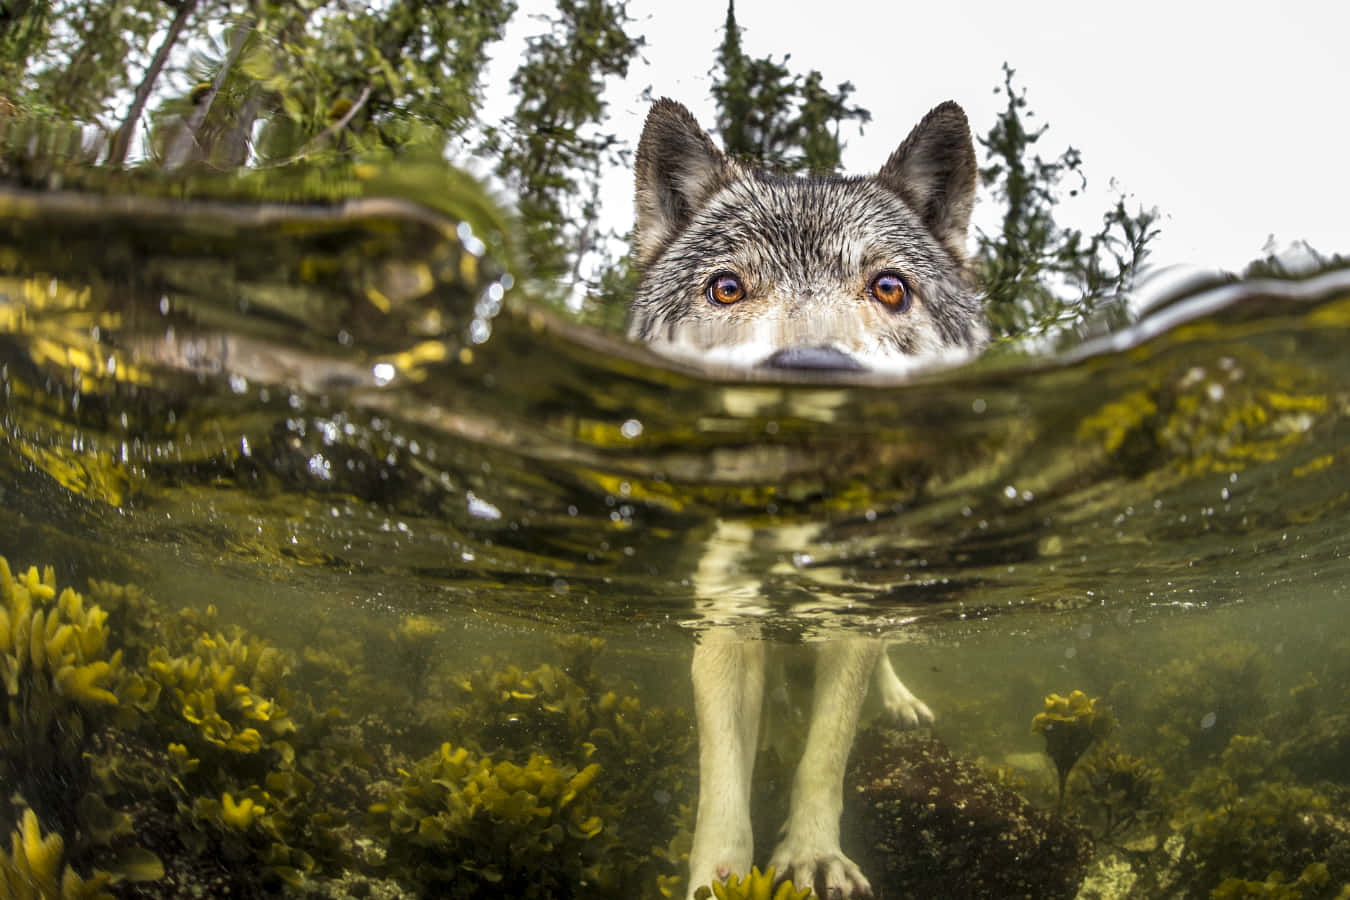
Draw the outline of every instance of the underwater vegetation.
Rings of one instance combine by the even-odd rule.
[[[1074,810],[1085,823],[1091,826],[1099,840],[1109,842],[1118,840],[1142,827],[1152,826],[1161,810],[1162,773],[1142,759],[1125,752],[1116,744],[1102,743],[1082,763],[1078,770],[1077,788],[1074,792],[1076,800]]]
[[[68,865],[61,867],[64,842],[59,834],[43,835],[36,814],[30,809],[25,809],[20,827],[11,835],[11,850],[7,853],[0,847],[0,895],[9,900],[111,900],[111,895],[101,889],[111,876],[101,873],[84,880]]]
[[[171,610],[135,587],[92,580],[87,595],[57,584],[53,568],[13,573],[0,556],[0,670],[7,692],[0,732],[0,776],[11,789],[0,805],[0,824],[14,828],[12,851],[0,857],[1,897],[66,898],[371,894],[464,897],[662,897],[679,882],[691,812],[682,802],[692,782],[693,733],[684,711],[644,705],[594,665],[606,645],[594,637],[557,640],[559,662],[527,670],[491,657],[444,680],[429,662],[439,629],[426,617],[409,616],[385,638],[395,669],[381,676],[369,671],[362,642],[335,641],[306,655],[274,644],[237,624],[223,624],[216,608]],[[413,694],[405,677],[445,683],[436,703],[397,705],[382,719],[360,704]],[[319,691],[298,690],[295,672],[317,674]],[[337,674],[345,671],[352,694],[344,704],[337,691]]]
[[[604,814],[610,813],[598,791],[591,790],[602,767],[594,763],[579,771],[570,766],[559,766],[543,755],[534,754],[525,765],[493,760],[445,743],[438,753],[417,762],[385,801],[370,809],[377,820],[386,822],[390,833],[387,863],[413,872],[417,881],[440,895],[459,897],[508,896],[526,898],[569,896],[584,888],[608,896],[621,881],[615,854],[623,852],[611,828],[607,832]]]
[[[1174,807],[1171,824],[1179,852],[1176,865],[1165,873],[1168,882],[1197,896],[1207,892],[1216,897],[1340,897],[1350,890],[1350,822],[1344,814],[1350,795],[1345,786],[1322,782],[1315,786],[1296,783],[1282,764],[1279,748],[1266,737],[1235,735],[1215,765],[1200,768]],[[1287,878],[1285,873],[1301,873]]]
[[[682,895],[695,783],[694,732],[684,710],[645,703],[636,687],[611,674],[605,641],[588,636],[557,637],[548,658],[528,666],[506,655],[469,660],[444,652],[442,627],[425,615],[394,616],[382,633],[354,635],[326,621],[273,641],[263,619],[228,624],[216,608],[171,607],[135,587],[92,580],[84,592],[59,582],[56,568],[15,570],[0,556],[0,781],[0,897],[68,900],[181,896],[659,898]],[[954,753],[932,736],[865,727],[856,743],[846,784],[843,847],[867,872],[879,897],[1162,897],[1350,899],[1350,776],[1342,762],[1350,743],[1350,717],[1341,711],[1347,675],[1332,665],[1284,681],[1287,700],[1272,692],[1268,662],[1251,644],[1217,644],[1156,669],[1137,683],[1049,696],[1034,722],[1061,779],[1062,803],[1053,806],[1048,770],[1039,788]],[[754,871],[701,891],[720,900],[807,900],[811,885],[773,884],[773,873]],[[1106,859],[1124,876],[1104,888]]]
[[[1033,717],[1032,732],[1045,737],[1047,753],[1055,764],[1059,780],[1059,800],[1062,807],[1068,775],[1082,755],[1093,743],[1109,734],[1114,726],[1114,720],[1106,710],[1097,708],[1098,701],[1075,689],[1066,698],[1053,693],[1046,697],[1044,711]]]
[[[1083,828],[1030,804],[1011,789],[996,783],[975,762],[959,758],[934,737],[871,727],[859,735],[846,781],[845,828],[857,829],[845,838],[844,847],[867,873],[880,897],[1006,897],[1073,898],[1076,894],[1092,855],[1092,842]]]
[[[1229,640],[1162,665],[1140,683],[1111,687],[1127,716],[1088,754],[1092,704],[1087,696],[1051,697],[1037,722],[1077,724],[1077,736],[1052,752],[1071,801],[1062,805],[1066,815],[1090,827],[1099,845],[1099,864],[1082,899],[1114,897],[1321,898],[1350,898],[1350,821],[1343,811],[1350,806],[1350,769],[1335,764],[1350,737],[1337,704],[1344,702],[1345,680],[1334,673],[1307,674],[1288,690],[1289,702],[1272,702],[1269,661],[1253,643]],[[1070,762],[1067,777],[1059,760]],[[1115,877],[1103,877],[1114,865]]]
[[[799,889],[789,880],[775,884],[775,870],[772,866],[762,873],[756,866],[745,877],[732,875],[726,881],[700,887],[695,893],[696,900],[775,900],[813,900],[817,895],[809,888]]]

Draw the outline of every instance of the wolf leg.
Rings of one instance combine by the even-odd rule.
[[[823,643],[818,652],[815,693],[805,749],[794,780],[789,818],[784,828],[784,835],[771,860],[780,878],[791,878],[798,888],[823,884],[826,898],[871,896],[871,886],[858,867],[842,853],[839,840],[844,771],[868,683],[881,653],[881,641],[869,638],[851,638]]]
[[[874,682],[885,711],[892,722],[901,727],[914,728],[933,724],[934,719],[931,710],[904,685],[894,671],[889,656],[883,649],[879,656],[874,675]]]
[[[765,653],[763,642],[724,637],[714,630],[706,634],[694,652],[692,672],[699,745],[699,795],[694,839],[690,857],[689,897],[698,888],[733,874],[748,874],[752,862],[753,844],[750,815],[750,793],[764,683]]]

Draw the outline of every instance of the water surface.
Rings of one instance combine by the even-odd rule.
[[[1078,771],[1061,815],[1092,836],[1091,877],[1128,870],[1094,896],[1208,896],[1226,880],[1291,885],[1316,863],[1305,896],[1334,896],[1350,875],[1336,848],[1350,846],[1342,820],[1327,817],[1302,844],[1275,828],[1266,857],[1243,858],[1240,796],[1307,817],[1346,807],[1346,580],[1350,277],[1341,269],[1299,281],[1241,281],[1170,299],[1131,329],[1050,357],[1003,356],[906,380],[707,372],[678,366],[535,305],[486,221],[379,197],[313,207],[8,190],[0,194],[1,551],[13,570],[53,564],[58,586],[135,582],[154,600],[158,632],[131,637],[125,609],[111,619],[131,664],[212,656],[234,636],[285,655],[276,673],[237,653],[231,675],[288,708],[295,732],[262,732],[260,749],[205,738],[168,675],[136,723],[79,712],[90,734],[120,727],[182,769],[172,790],[71,765],[73,774],[21,766],[29,789],[71,775],[147,832],[192,821],[200,841],[148,840],[168,874],[113,885],[120,896],[171,896],[188,884],[338,896],[353,882],[410,896],[478,896],[492,885],[534,885],[540,896],[658,896],[677,887],[694,788],[685,668],[695,635],[714,624],[787,647],[853,632],[887,636],[898,672],[937,712],[936,736],[1044,811],[1059,807],[1043,738],[1029,729],[1047,694],[1081,689],[1111,709],[1116,729],[1097,743],[1152,768],[1159,784],[1122,831],[1107,788]],[[520,833],[447,812],[476,775],[449,761],[458,747],[491,764],[546,755],[565,784],[601,760],[590,813],[547,830],[565,812],[538,770],[517,785],[541,810]],[[98,836],[76,799],[55,788],[26,802],[65,824],[76,869],[130,872],[128,835]],[[578,856],[583,868],[511,869],[520,852]],[[274,817],[233,813],[222,795],[252,797]],[[198,857],[242,859],[230,874],[203,871]],[[192,768],[170,746],[219,757]],[[5,752],[38,754],[20,734]],[[1230,830],[1202,823],[1221,809]],[[895,882],[884,897],[920,890]]]

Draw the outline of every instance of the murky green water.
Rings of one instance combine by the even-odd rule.
[[[54,871],[109,872],[115,896],[654,896],[678,891],[696,783],[687,663],[698,630],[725,623],[789,649],[847,631],[887,635],[897,672],[936,712],[934,731],[865,756],[852,777],[845,835],[883,897],[960,896],[1338,896],[1349,881],[1350,635],[1344,627],[1350,487],[1350,275],[1230,285],[1172,302],[1130,331],[1052,359],[997,361],[908,381],[749,379],[672,368],[619,339],[575,326],[526,302],[527,289],[494,265],[495,234],[409,203],[356,199],[344,207],[185,203],[11,190],[0,195],[0,381],[5,438],[0,453],[0,549],[14,573],[51,564],[56,587],[83,591],[83,607],[46,600],[34,581],[0,633],[9,705],[1,732],[7,832],[29,807],[65,840]],[[1045,739],[1030,729],[1048,694],[1084,690],[1115,722],[1070,773],[1062,807]],[[761,770],[759,854],[767,857],[801,711],[774,706]],[[948,746],[970,778],[933,787],[933,809],[918,803],[933,738]],[[1005,858],[994,847],[1019,827],[1027,843]],[[89,587],[89,578],[138,585],[145,594]]]

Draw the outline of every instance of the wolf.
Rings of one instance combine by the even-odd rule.
[[[902,372],[968,358],[986,345],[988,334],[964,249],[978,174],[966,115],[953,101],[936,106],[918,123],[876,174],[862,177],[794,177],[775,174],[724,155],[683,105],[663,97],[651,106],[635,157],[636,213],[634,256],[640,280],[630,307],[628,335],[664,355],[702,365],[807,373]],[[780,842],[770,858],[779,875],[831,898],[871,896],[871,884],[839,847],[844,770],[870,677],[888,714],[905,726],[932,723],[932,712],[899,681],[879,639],[849,636],[818,645],[811,719]],[[701,886],[750,869],[753,853],[749,794],[765,680],[764,644],[726,626],[714,626],[701,635],[692,663],[700,769],[695,834],[690,856],[689,897]],[[724,548],[769,542],[784,551],[806,537],[796,528],[767,534],[738,522],[718,522],[693,583],[703,603],[730,603],[756,586]]]

